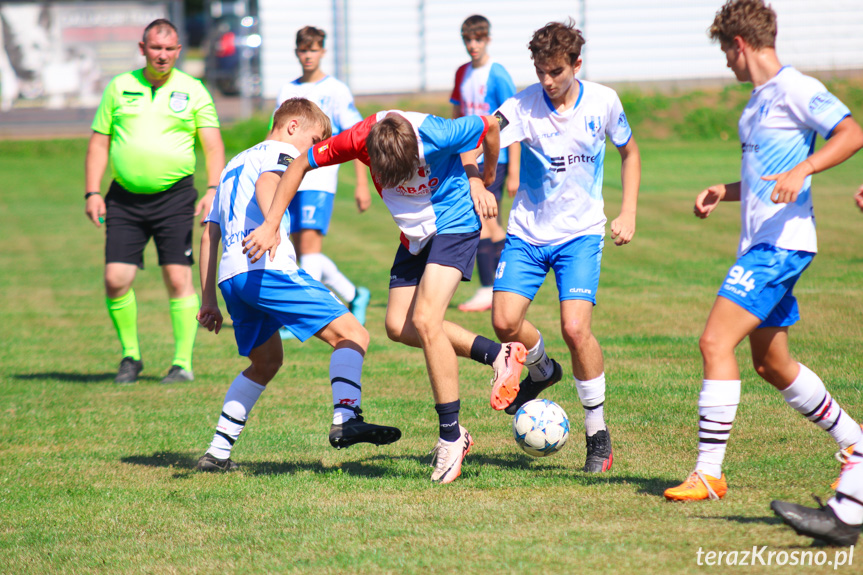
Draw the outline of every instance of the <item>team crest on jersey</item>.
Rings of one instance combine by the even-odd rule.
[[[591,135],[596,136],[600,133],[602,129],[601,118],[598,116],[585,116],[585,128]]]
[[[497,120],[499,124],[500,129],[503,130],[509,123],[508,119],[499,111],[494,112],[494,116]]]
[[[189,94],[175,91],[170,94],[169,106],[172,111],[176,113],[182,112],[187,108],[189,101]]]
[[[626,128],[628,124],[628,121],[624,112],[621,112],[618,118],[618,126],[621,128]]]
[[[320,154],[321,154],[327,150],[329,146],[329,144],[324,144],[326,145],[321,146],[317,149],[317,153]]]
[[[280,165],[289,166],[291,163],[295,158],[292,157],[285,153],[280,153],[278,159],[277,163]]]
[[[812,97],[809,103],[809,110],[814,114],[819,114],[835,104],[836,98],[831,93],[824,91],[826,92],[821,92]]]

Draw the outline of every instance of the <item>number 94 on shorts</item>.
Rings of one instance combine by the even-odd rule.
[[[717,295],[733,301],[763,321],[761,327],[782,327],[792,325],[800,319],[796,298],[793,295],[793,288],[799,278],[814,258],[815,254],[811,252],[787,250],[767,244],[759,244],[754,246],[741,256],[728,272]]]

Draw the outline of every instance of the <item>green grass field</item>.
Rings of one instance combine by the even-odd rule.
[[[809,542],[775,520],[767,505],[775,497],[807,504],[810,492],[826,497],[838,471],[832,439],[789,408],[752,370],[745,344],[739,351],[744,391],[725,466],[730,485],[728,498],[718,503],[668,504],[661,492],[690,473],[696,454],[696,402],[702,376],[697,340],[724,273],[734,260],[740,221],[736,204],[726,204],[706,222],[692,217],[694,195],[707,185],[737,179],[740,151],[731,125],[729,139],[651,139],[649,129],[639,135],[644,167],[636,237],[629,247],[606,246],[594,330],[604,350],[609,384],[606,411],[615,449],[614,468],[601,476],[585,476],[582,415],[569,368],[564,381],[544,394],[567,409],[573,426],[569,444],[553,458],[534,459],[521,452],[511,439],[511,418],[488,407],[490,369],[461,359],[462,422],[477,439],[459,480],[448,486],[431,485],[428,453],[435,443],[437,422],[421,351],[389,342],[383,328],[388,272],[397,244],[397,230],[379,197],[368,214],[355,214],[347,169],[326,250],[349,277],[373,290],[367,325],[372,339],[364,370],[364,409],[369,420],[401,426],[404,438],[388,447],[358,446],[336,452],[326,442],[331,410],[326,344],[287,342],[284,367],[256,407],[233,455],[242,470],[228,475],[197,474],[192,468],[210,441],[226,388],[247,361],[237,355],[230,325],[218,337],[201,329],[196,343],[195,383],[165,387],[158,383],[170,364],[173,345],[166,298],[152,244],[135,285],[145,372],[137,386],[113,385],[120,349],[104,307],[102,282],[104,236],[84,218],[82,197],[85,140],[0,143],[0,239],[0,460],[0,573],[517,573],[560,573],[829,572],[834,567],[698,567],[698,551],[812,551]],[[848,412],[863,419],[863,365],[861,215],[850,197],[863,178],[861,156],[815,179],[821,253],[796,289],[805,318],[791,331],[794,356],[818,372]],[[549,352],[567,365],[566,349],[559,334],[557,298],[553,282],[546,282],[527,316],[543,331]],[[463,314],[454,309],[476,286],[462,285],[447,318],[484,335],[493,336],[488,314]],[[606,211],[613,219],[620,203],[619,158],[610,150],[605,189]],[[837,571],[859,574],[863,555],[858,549],[853,564]]]

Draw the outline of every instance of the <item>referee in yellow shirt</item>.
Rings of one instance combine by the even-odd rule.
[[[193,380],[192,353],[197,325],[196,314],[200,304],[192,280],[192,235],[195,215],[208,215],[224,163],[224,147],[212,98],[200,81],[174,68],[182,47],[175,26],[166,19],[158,19],[147,26],[139,46],[146,61],[146,67],[116,76],[106,88],[94,120],[85,163],[85,184],[86,216],[97,226],[106,223],[105,282],[107,309],[119,336],[123,356],[115,383],[135,383],[143,368],[137,333],[137,305],[132,285],[138,268],[143,268],[143,252],[150,238],[154,239],[164,282],[168,291],[175,346],[174,360],[162,383],[174,383]],[[201,142],[206,162],[209,188],[199,202],[193,181],[196,162],[194,146],[196,133]],[[110,159],[113,180],[105,197],[100,195],[100,183]]]

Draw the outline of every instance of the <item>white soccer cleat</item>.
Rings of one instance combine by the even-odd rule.
[[[484,286],[479,288],[478,288],[474,295],[464,303],[458,306],[459,311],[468,312],[481,312],[490,310],[492,308],[493,294],[493,286]]]
[[[451,482],[460,476],[463,459],[469,452],[471,447],[474,443],[472,437],[464,427],[460,426],[460,437],[454,442],[448,442],[439,438],[436,446],[432,451],[433,455],[432,464],[434,468],[431,478],[433,482],[444,484]]]

